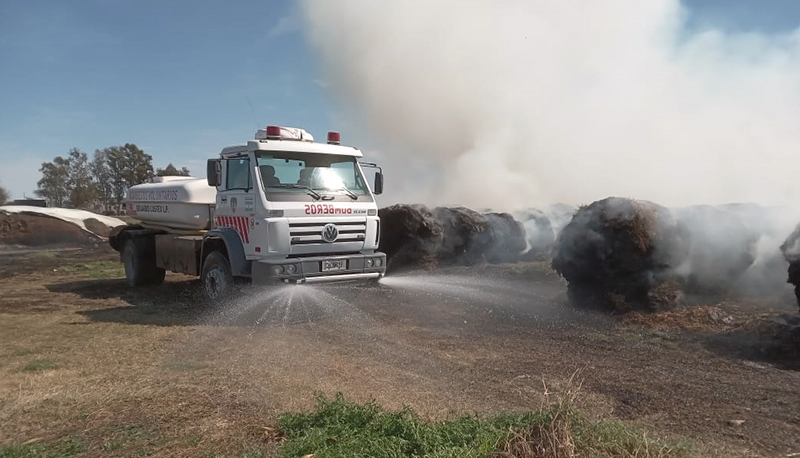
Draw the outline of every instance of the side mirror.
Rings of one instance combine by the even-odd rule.
[[[382,194],[383,190],[383,176],[382,172],[378,171],[380,172],[376,172],[375,177],[373,193],[377,195]]]
[[[217,187],[221,185],[221,159],[209,159],[207,162],[207,181],[209,186]]]

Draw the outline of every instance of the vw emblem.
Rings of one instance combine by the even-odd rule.
[[[329,223],[324,226],[322,232],[322,237],[324,241],[330,243],[335,242],[338,237],[339,233],[337,226],[333,223]]]

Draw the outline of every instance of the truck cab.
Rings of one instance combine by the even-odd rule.
[[[177,180],[133,186],[128,195],[136,198],[166,196],[174,200],[170,206],[134,203],[140,225],[112,234],[110,241],[121,253],[127,269],[136,270],[136,260],[147,269],[171,270],[201,276],[204,294],[213,301],[227,294],[236,280],[248,280],[255,284],[312,282],[379,279],[385,274],[385,255],[379,251],[380,223],[375,195],[382,193],[383,177],[381,169],[374,164],[359,162],[363,156],[360,150],[339,144],[339,133],[329,132],[327,143],[318,143],[303,129],[269,126],[244,144],[224,148],[218,158],[208,160],[206,181],[210,191],[205,199],[182,198],[182,191],[189,188],[191,180]],[[193,205],[188,211],[196,221],[197,234],[187,230],[187,205]],[[135,259],[126,261],[124,244],[129,243],[141,246],[141,252],[128,251],[127,256]],[[143,210],[159,209],[158,215],[148,215]],[[365,169],[372,171],[374,179],[367,181]]]

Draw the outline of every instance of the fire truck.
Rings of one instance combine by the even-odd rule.
[[[319,143],[304,129],[268,125],[245,144],[223,148],[219,158],[207,160],[207,178],[181,177],[158,177],[148,183],[132,186],[126,196],[127,213],[139,222],[116,228],[109,237],[109,244],[119,252],[128,283],[134,287],[159,284],[164,281],[166,271],[199,276],[205,297],[214,302],[227,296],[237,283],[263,284],[369,280],[380,279],[385,273],[386,256],[378,250],[381,228],[375,196],[382,193],[384,172],[375,163],[360,162],[364,154],[357,148],[341,145],[339,132],[328,132],[326,143]],[[374,177],[368,182],[365,170],[369,170]]]

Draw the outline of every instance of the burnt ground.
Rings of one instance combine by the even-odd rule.
[[[231,457],[251,448],[266,448],[263,431],[282,412],[311,407],[315,395],[341,392],[358,402],[373,398],[391,409],[408,404],[426,418],[441,419],[464,413],[536,409],[563,390],[578,391],[577,406],[592,417],[620,419],[664,437],[693,441],[702,456],[789,456],[800,451],[800,363],[793,334],[780,320],[797,315],[790,288],[769,298],[690,300],[691,305],[674,312],[616,317],[574,310],[566,303],[565,284],[541,264],[463,268],[393,276],[378,284],[283,287],[248,291],[228,303],[214,307],[200,305],[197,279],[169,274],[165,285],[133,291],[125,285],[116,254],[103,246],[50,251],[5,248],[0,256],[0,445],[70,439],[86,445],[86,456],[201,456],[215,452]]]

